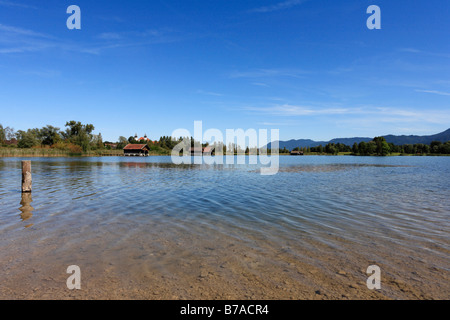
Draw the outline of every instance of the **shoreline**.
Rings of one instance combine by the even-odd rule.
[[[93,154],[79,154],[75,155],[61,154],[48,154],[42,155],[30,154],[10,155],[6,155],[0,154],[0,158],[82,158],[109,157],[125,157],[123,154],[101,154],[97,155]],[[449,154],[428,154],[424,155],[410,154],[399,154],[383,156],[371,155],[366,155],[340,154],[335,155],[329,154],[306,154],[301,156],[295,155],[291,157],[317,156],[342,156],[365,157],[449,157]],[[149,154],[148,157],[155,156],[172,156],[169,154]],[[255,156],[257,155],[241,154],[234,154],[233,156]],[[277,154],[280,156],[291,156],[290,154]],[[147,158],[145,157],[126,157],[128,158]],[[224,154],[223,156],[232,156]]]

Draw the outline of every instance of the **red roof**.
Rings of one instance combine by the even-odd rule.
[[[213,148],[208,146],[209,147],[191,147],[190,150],[191,154],[192,152],[195,153],[211,153]]]
[[[129,144],[123,148],[125,149],[123,150],[141,150],[145,148],[146,146],[147,148],[149,147],[145,144]]]

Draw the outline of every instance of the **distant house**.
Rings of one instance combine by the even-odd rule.
[[[149,141],[151,141],[147,136],[145,133],[144,137],[143,137],[138,138],[140,137],[136,134],[138,133],[136,133],[133,138],[134,141],[139,142],[145,143]]]
[[[135,140],[139,142],[147,143],[147,142],[151,141],[147,136],[145,133],[144,137],[139,137],[141,138],[137,139],[137,135],[135,136]]]
[[[107,147],[109,146],[111,149],[117,149],[117,145],[119,144],[116,143],[106,143],[104,144],[106,148]]]
[[[148,145],[144,144],[128,144],[128,145],[124,147],[124,156],[148,156],[149,154],[150,149],[149,149]]]
[[[208,146],[203,148],[203,153],[208,155],[212,155],[214,153],[214,149],[211,147]]]
[[[304,152],[302,151],[292,151],[291,150],[290,155],[304,155]]]
[[[14,138],[10,140],[5,140],[4,143],[6,145],[16,145],[18,144],[18,140]]]
[[[208,146],[209,147],[191,147],[190,150],[191,155],[200,156],[204,154],[210,155],[214,153],[213,148]]]

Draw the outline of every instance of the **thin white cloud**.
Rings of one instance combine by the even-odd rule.
[[[421,50],[414,48],[402,48],[398,50],[401,52],[403,52],[416,54],[425,55],[439,57],[450,58],[450,54],[446,53],[436,52],[432,52]]]
[[[213,96],[223,96],[223,94],[214,92],[207,91],[201,90],[197,90],[197,93],[200,94],[208,95]]]
[[[54,44],[43,42],[35,42],[33,43],[29,43],[21,45],[5,47],[4,48],[0,48],[0,54],[7,54],[18,53],[33,52],[42,51],[44,50],[55,46]],[[0,43],[1,45],[1,40]]]
[[[364,109],[364,113],[377,114],[385,116],[397,116],[415,118],[421,117],[422,113],[416,111],[412,111],[403,109],[392,108],[386,107],[367,107]]]
[[[450,122],[450,113],[439,110],[429,110],[425,111],[386,107],[366,106],[347,108],[334,107],[332,108],[324,108],[308,106],[300,106],[284,104],[270,107],[247,107],[243,110],[266,115],[284,117],[314,117],[341,116],[339,121],[347,121],[356,124],[360,121],[364,121],[368,119],[376,123],[419,123],[423,122],[437,124],[445,124]],[[348,119],[341,117],[348,117]]]
[[[30,52],[37,52],[49,49],[53,49],[99,55],[105,50],[128,47],[143,46],[181,41],[183,38],[170,31],[164,30],[146,30],[139,32],[121,32],[117,33],[113,32],[102,33],[96,36],[96,41],[91,43],[76,43],[70,40],[63,39],[59,39],[51,35],[13,26],[0,24],[0,54],[8,54]]]
[[[422,51],[414,48],[402,48],[398,50],[402,52],[417,53],[422,53]]]
[[[118,16],[100,15],[101,16],[97,16],[94,18],[99,19],[105,21],[120,23],[122,23],[126,21],[124,18]]]
[[[40,77],[45,78],[53,78],[61,76],[61,72],[57,70],[44,69],[42,70],[29,70],[21,71],[22,74],[27,75]]]
[[[310,106],[298,106],[285,104],[283,105],[278,105],[271,107],[261,107],[263,108],[255,107],[247,107],[246,110],[250,111],[254,111],[268,114],[280,116],[305,116],[328,115],[345,114],[357,111],[345,108],[328,108],[322,109],[314,108]]]
[[[288,0],[286,1],[280,2],[273,5],[265,6],[253,9],[248,12],[262,13],[265,13],[282,10],[288,9],[295,6],[299,5],[309,0]]]
[[[148,39],[146,38],[157,39],[166,36],[169,32],[165,30],[157,30],[151,29],[149,30],[141,31],[107,32],[101,33],[96,36],[97,39],[106,40],[124,40],[129,39],[127,40],[138,39]]]
[[[12,47],[8,48],[0,48],[0,54],[5,54],[18,53],[22,53],[28,51],[34,51],[34,48],[32,47]]]
[[[275,122],[259,122],[256,124],[264,126],[286,126],[293,125],[289,123]]]
[[[64,45],[62,41],[59,41],[54,37],[48,34],[43,33],[28,29],[7,25],[0,24],[0,54],[7,54],[42,51],[51,48],[60,47]]]
[[[98,39],[107,40],[119,40],[123,38],[122,34],[118,33],[110,32],[106,32],[98,35],[97,36]]]
[[[37,9],[37,7],[25,4],[10,1],[2,0],[0,2],[0,6],[10,7],[14,7],[28,9]]]
[[[278,77],[289,77],[300,78],[309,72],[303,70],[295,69],[275,68],[273,69],[257,69],[249,71],[236,71],[232,72],[229,76],[231,78],[257,78]]]
[[[433,94],[446,96],[450,96],[450,93],[449,92],[445,92],[433,90],[414,90],[417,92],[428,93]]]
[[[0,32],[2,32],[6,34],[7,35],[18,35],[34,37],[45,38],[53,38],[53,37],[47,34],[36,32],[32,30],[11,26],[0,24]]]
[[[250,83],[253,85],[263,87],[268,87],[270,86],[265,83],[257,82],[253,82],[255,83]]]

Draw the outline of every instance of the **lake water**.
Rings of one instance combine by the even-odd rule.
[[[415,157],[281,156],[279,173],[269,176],[260,175],[258,165],[172,165],[170,157],[32,158],[33,194],[21,195],[21,158],[0,158],[0,299],[289,299],[450,299],[450,157]],[[381,290],[369,290],[366,285],[367,267],[375,264],[381,268]],[[82,290],[68,290],[66,268],[71,265],[80,266]]]

